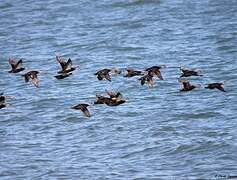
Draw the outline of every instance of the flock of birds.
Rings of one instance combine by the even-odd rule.
[[[153,66],[142,71],[135,70],[130,68],[126,68],[126,74],[123,76],[129,78],[129,77],[140,76],[139,80],[142,86],[146,84],[151,88],[154,84],[154,78],[158,77],[157,78],[161,80],[165,80],[164,79],[161,73],[161,69],[167,67],[164,65],[160,66]],[[122,94],[119,92],[106,91],[107,96],[96,94],[96,100],[93,104],[104,104],[110,106],[117,106],[122,104],[127,101],[122,98]],[[188,80],[184,79],[184,77],[197,76],[203,76],[199,70],[193,70],[180,67],[181,73],[182,73],[179,80],[183,88],[179,91],[190,91],[196,88],[202,87],[199,85],[195,85],[191,84]],[[58,79],[63,79],[69,77],[72,73],[78,66],[73,66],[70,57],[67,61],[61,56],[56,56],[56,59],[61,66],[61,70],[56,73],[58,74],[54,77]],[[116,75],[121,74],[122,71],[119,69],[109,69],[105,68],[105,69],[100,70],[94,74],[99,81],[104,80],[111,81],[111,75],[116,74]],[[23,76],[26,82],[31,82],[35,87],[39,88],[39,82],[38,75],[41,71],[31,70],[21,75]],[[9,59],[9,63],[11,67],[10,73],[18,73],[23,71],[26,69],[22,66],[23,62],[22,59],[18,60]],[[81,110],[86,117],[92,117],[88,109],[89,104],[83,103],[70,107],[76,110]],[[226,92],[224,88],[224,83],[211,83],[204,88],[211,89],[217,89],[221,91]],[[2,92],[0,95],[0,109],[7,107],[6,99],[13,98],[9,96],[5,96]]]

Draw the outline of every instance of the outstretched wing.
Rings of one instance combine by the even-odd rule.
[[[66,69],[66,64],[67,64],[64,59],[64,58],[60,56],[56,56],[56,58],[59,64],[60,64],[63,71]]]
[[[147,81],[148,87],[152,88],[154,83],[152,79],[148,79]]]
[[[72,60],[69,58],[65,66],[65,70],[70,70],[72,67]]]
[[[161,72],[158,70],[156,70],[155,73],[159,79],[163,80],[163,78]]]
[[[111,97],[115,97],[117,95],[111,91],[105,90],[107,94]]]
[[[38,88],[39,86],[39,81],[37,77],[38,76],[33,76],[31,79],[32,84],[36,87]]]
[[[89,111],[86,107],[83,107],[81,110],[86,117],[91,117],[91,115]]]
[[[9,63],[14,71],[15,68],[16,70],[16,63],[13,59],[9,59]]]
[[[216,88],[221,91],[226,92],[223,85],[219,85],[221,86],[217,86]]]
[[[17,63],[15,67],[16,69],[21,67],[23,62],[21,58]]]

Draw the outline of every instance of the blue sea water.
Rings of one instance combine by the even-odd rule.
[[[216,179],[221,176],[237,176],[237,89],[237,0],[231,0],[123,0],[103,0],[99,1],[85,0],[53,0],[45,1],[23,0],[0,0],[0,91],[15,98],[7,101],[8,107],[0,110],[0,179],[193,179]],[[103,68],[124,68],[128,67],[142,70],[153,65],[163,65],[167,67],[161,70],[165,81],[156,80],[154,88],[140,85],[137,77],[127,79],[122,76],[112,76],[112,82],[97,80],[93,73]],[[115,108],[102,105],[88,107],[93,117],[87,118],[80,112],[69,108],[78,103],[93,103],[96,93],[104,93],[105,89],[120,91],[128,102]],[[213,82],[225,82],[226,93],[216,90],[209,90],[202,88],[186,93],[179,93],[181,87],[178,81],[180,74],[179,66],[202,70],[204,77],[192,77],[188,79],[193,83],[203,85]],[[24,67],[42,71],[39,75],[40,89],[25,83],[23,78],[18,74],[8,74],[10,67],[7,61],[9,57],[18,59],[22,58]],[[74,64],[79,66],[72,76],[60,81],[54,78],[59,68],[55,58],[56,54],[72,59]]]

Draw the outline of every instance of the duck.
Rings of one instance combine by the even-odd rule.
[[[154,82],[153,79],[153,75],[152,75],[149,73],[145,75],[138,79],[143,87],[144,83],[145,84],[146,81],[148,85],[148,87],[152,88],[150,87],[153,87]]]
[[[160,70],[162,68],[167,66],[163,65],[161,66],[153,66],[149,68],[148,68],[144,71],[148,72],[148,74],[152,76],[156,75],[160,80],[164,80]]]
[[[57,72],[59,73],[57,74],[66,74],[75,70],[76,68],[77,67],[72,67],[72,60],[69,58],[67,62],[66,62],[64,58],[60,56],[56,56],[56,59],[61,66],[62,70]]]
[[[143,75],[143,72],[142,71],[138,71],[130,68],[126,68],[127,74],[123,76],[126,77],[130,77],[139,76]]]
[[[211,83],[209,84],[204,88],[209,89],[217,89],[223,92],[226,92],[224,88],[224,83]]]
[[[104,69],[98,71],[93,75],[96,75],[98,80],[102,80],[105,79],[109,81],[111,81],[111,77],[109,73],[111,72],[111,69],[104,68]]]
[[[14,60],[10,58],[9,59],[8,61],[11,66],[12,69],[9,71],[7,72],[12,73],[17,73],[25,70],[25,68],[21,67],[23,63],[22,59],[21,59],[18,61]]]
[[[91,105],[83,103],[82,104],[78,104],[74,106],[70,107],[73,109],[77,110],[81,110],[82,113],[87,117],[91,117],[91,115],[88,109],[88,105],[89,106]]]
[[[115,93],[111,91],[107,91],[106,89],[106,93],[111,97],[107,97],[97,94],[96,95],[96,102],[95,100],[94,104],[105,104],[109,106],[117,106],[126,102],[126,100],[121,99],[122,96],[120,92],[116,93]]]
[[[98,94],[96,94],[96,102],[95,100],[94,104],[104,104],[109,101],[110,101],[110,98],[108,97],[103,96]]]
[[[110,100],[105,102],[106,105],[111,106],[117,106],[122,104],[126,102],[126,100],[118,99],[111,98],[113,99],[111,99],[110,97]]]
[[[203,76],[201,73],[200,75],[201,71],[199,70],[197,71],[188,69],[181,67],[180,66],[180,71],[181,69],[182,73],[180,77],[184,77],[197,76]]]
[[[197,85],[199,86],[190,84],[190,82],[184,79],[182,79],[178,81],[181,82],[183,87],[184,88],[179,91],[190,91],[201,86]]]
[[[101,70],[100,70],[93,74],[96,75],[98,80],[100,80],[100,81],[105,79],[106,80],[111,81],[111,75],[117,75],[121,74],[122,71],[120,69],[116,68],[111,69],[105,68]]]
[[[38,88],[39,86],[39,82],[38,77],[39,71],[32,70],[22,75],[25,79],[25,82],[29,82],[31,79],[32,84],[36,87]]]

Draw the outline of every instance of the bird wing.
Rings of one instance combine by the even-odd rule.
[[[156,70],[155,73],[159,79],[163,80],[162,74],[161,74],[160,70]]]
[[[223,85],[219,85],[221,86],[217,86],[216,88],[221,91],[226,92]]]
[[[72,68],[72,60],[69,58],[65,66],[66,66],[65,69],[66,70],[68,70]]]
[[[83,107],[81,110],[86,117],[91,117],[91,115],[89,111],[86,107]]]
[[[21,58],[16,64],[15,68],[16,66],[16,69],[21,67],[23,62]]]
[[[39,81],[37,77],[37,75],[33,75],[33,77],[31,77],[31,81],[34,86],[38,88],[39,86]]]
[[[9,64],[11,65],[12,69],[16,69],[16,63],[13,59],[9,59]]]
[[[56,58],[59,64],[60,64],[63,71],[66,69],[66,64],[68,63],[66,63],[64,58],[60,56],[56,56]]]
[[[106,93],[111,97],[117,96],[116,95],[114,92],[106,90]]]
[[[147,81],[148,87],[153,87],[154,82],[153,81],[152,79],[148,79]]]

